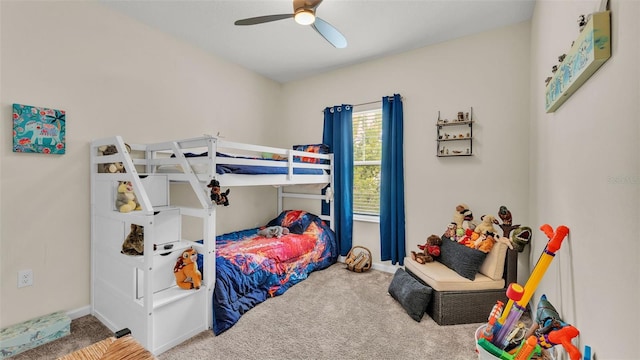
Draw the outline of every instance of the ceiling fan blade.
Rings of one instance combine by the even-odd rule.
[[[332,45],[337,48],[345,48],[347,45],[347,40],[337,29],[327,22],[316,16],[315,22],[311,26],[323,37]]]
[[[278,14],[276,15],[271,15],[255,17],[243,19],[235,21],[234,25],[254,25],[269,22],[290,18],[294,17],[294,14]]]

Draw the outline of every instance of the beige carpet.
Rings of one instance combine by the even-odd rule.
[[[270,299],[247,312],[236,325],[217,337],[210,331],[206,331],[158,356],[159,360],[188,359],[425,359],[471,360],[476,359],[474,333],[480,324],[439,326],[426,314],[420,323],[413,321],[395,300],[386,293],[393,275],[374,270],[364,273],[355,273],[347,271],[344,264],[336,264],[325,270],[312,273],[308,279],[292,287],[283,295]],[[16,356],[10,359],[54,359],[113,335],[91,315],[72,321],[71,335]]]

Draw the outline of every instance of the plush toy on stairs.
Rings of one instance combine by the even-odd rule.
[[[116,206],[119,212],[126,213],[136,210],[141,210],[141,206],[137,201],[131,182],[125,181],[120,181],[117,189]]]
[[[196,250],[192,248],[183,251],[183,252],[178,259],[174,268],[174,273],[176,280],[176,284],[183,289],[199,289],[201,285],[202,276],[197,266],[197,260],[198,254]]]
[[[116,162],[112,163],[105,163],[99,164],[98,171],[100,173],[125,173],[126,171],[122,162]],[[117,149],[115,145],[106,145],[98,148],[100,155],[104,156],[116,154],[118,153]],[[127,144],[125,144],[126,149],[129,154],[131,153],[131,147]]]

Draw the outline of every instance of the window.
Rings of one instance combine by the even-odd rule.
[[[353,126],[354,173],[353,186],[353,210],[354,214],[374,216],[379,216],[380,203],[379,205],[382,139],[382,112],[380,108],[377,109],[357,112],[352,114]]]

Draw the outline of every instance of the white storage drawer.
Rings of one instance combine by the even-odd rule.
[[[154,226],[154,242],[158,247],[160,249],[166,243],[179,241],[181,237],[181,217],[179,209],[175,208],[176,209],[168,209],[160,210],[153,218]]]
[[[151,175],[140,175],[141,181],[143,185],[153,207],[169,206],[169,186],[168,177],[165,175],[158,175],[155,174]]]

